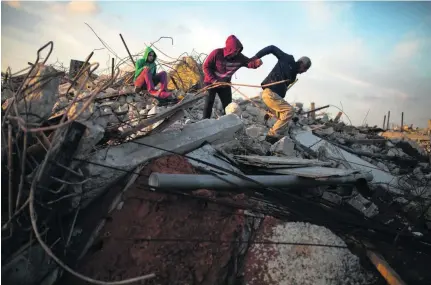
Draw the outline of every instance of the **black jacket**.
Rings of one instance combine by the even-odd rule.
[[[266,47],[256,53],[255,57],[260,58],[264,56],[269,54],[273,54],[278,60],[276,64],[272,70],[266,78],[262,81],[261,85],[264,85],[284,80],[288,80],[290,81],[278,84],[267,87],[268,88],[283,98],[286,96],[287,89],[290,84],[296,80],[297,72],[297,65],[293,56],[285,53],[274,45]]]

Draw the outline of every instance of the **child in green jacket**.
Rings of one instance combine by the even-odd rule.
[[[155,62],[157,55],[151,47],[147,47],[142,58],[137,61],[135,67],[135,74],[134,78],[135,92],[139,92],[145,88],[151,95],[159,97],[163,99],[170,97],[173,93],[166,91],[167,85],[167,74],[164,70],[156,74],[156,66]],[[155,91],[155,86],[160,83],[160,89]]]

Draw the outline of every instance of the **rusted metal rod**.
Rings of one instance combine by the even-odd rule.
[[[389,130],[390,115],[390,111],[388,111],[387,120],[387,130]]]
[[[134,61],[132,56],[124,39],[122,35],[120,34],[119,34],[124,45],[129,56],[131,61],[132,61],[132,62],[135,67],[135,61]]]
[[[326,105],[318,108],[314,108],[313,110],[305,112],[300,113],[302,114],[308,114],[312,112],[315,112],[320,110],[325,109],[329,107],[330,107],[330,105]]]
[[[401,278],[391,267],[383,257],[379,254],[371,250],[367,250],[366,253],[367,256],[382,276],[387,282],[390,285],[406,285],[406,284]]]
[[[111,71],[111,75],[113,78],[115,71],[115,69],[114,71],[115,67],[115,60],[116,59],[112,58]]]
[[[384,115],[384,117],[382,129],[385,129],[385,124],[386,126],[385,122],[386,124],[386,115]]]

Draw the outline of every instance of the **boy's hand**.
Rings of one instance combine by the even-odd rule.
[[[258,68],[259,67],[263,64],[262,60],[259,58],[252,58],[248,64],[248,67],[254,69]]]

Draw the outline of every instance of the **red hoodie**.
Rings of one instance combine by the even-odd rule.
[[[255,68],[252,61],[250,63],[250,59],[245,56],[241,53],[243,47],[241,43],[234,35],[230,35],[227,39],[225,48],[219,48],[212,51],[209,55],[205,61],[203,65],[204,75],[204,83],[212,83],[216,81],[223,82],[230,82],[233,75],[239,68],[247,66],[249,68]]]

